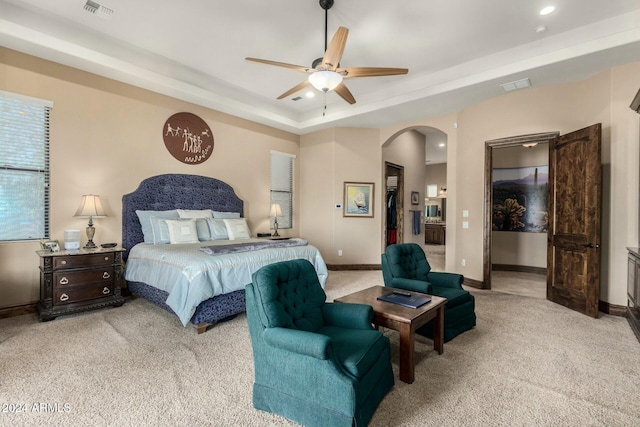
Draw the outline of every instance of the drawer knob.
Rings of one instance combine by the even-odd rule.
[[[106,295],[110,293],[110,289],[108,287],[104,287],[102,292],[105,296]]]
[[[65,285],[69,283],[69,281],[66,277],[62,277],[59,282],[60,284]]]
[[[111,277],[109,273],[108,272],[104,272],[103,275],[103,279],[109,279]]]
[[[61,263],[62,265],[66,265],[67,263],[67,261],[66,260],[62,260]]]
[[[107,256],[105,256],[104,259],[105,261],[109,261],[109,257]]]
[[[63,293],[60,297],[60,301],[66,301],[70,298],[69,297],[67,294]]]

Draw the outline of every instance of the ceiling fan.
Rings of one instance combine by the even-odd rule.
[[[282,67],[304,72],[309,74],[308,79],[281,94],[277,99],[282,99],[307,87],[312,86],[325,93],[334,90],[341,97],[350,104],[355,104],[355,99],[344,83],[342,79],[361,77],[389,76],[393,75],[408,74],[408,68],[356,67],[344,68],[340,67],[340,62],[346,43],[349,29],[340,26],[327,46],[327,11],[334,5],[334,0],[319,0],[319,4],[325,11],[325,51],[324,56],[313,61],[311,67],[307,67],[268,60],[249,57],[244,58],[249,61]]]

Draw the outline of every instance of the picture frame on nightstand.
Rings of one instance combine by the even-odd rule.
[[[59,240],[46,240],[40,242],[41,248],[43,250],[51,252],[59,252],[60,250],[60,245],[58,241]]]

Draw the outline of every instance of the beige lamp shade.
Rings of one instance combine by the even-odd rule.
[[[283,216],[280,204],[271,204],[270,217],[281,217]]]
[[[83,195],[79,206],[74,216],[77,217],[107,217],[103,208],[101,200],[99,195]]]

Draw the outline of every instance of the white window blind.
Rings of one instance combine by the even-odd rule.
[[[270,195],[271,204],[279,204],[281,208],[283,216],[278,218],[278,223],[279,229],[287,229],[292,228],[293,208],[293,176],[295,155],[273,151],[271,153],[270,174],[271,184],[270,188],[271,190]],[[274,219],[270,218],[270,228],[274,229]]]
[[[52,103],[46,101],[0,91],[0,241],[33,240],[49,238],[49,119]]]

